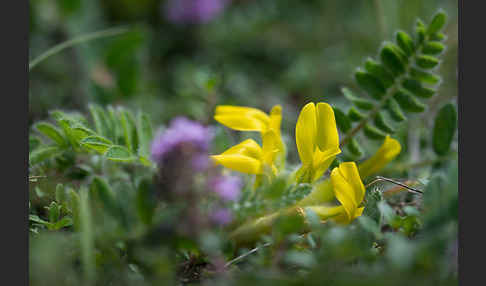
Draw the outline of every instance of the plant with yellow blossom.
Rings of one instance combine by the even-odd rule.
[[[300,112],[295,128],[296,144],[301,162],[300,167],[290,176],[295,184],[310,183],[313,190],[306,196],[291,206],[255,219],[248,221],[234,230],[231,235],[238,241],[246,241],[254,239],[259,235],[269,232],[275,220],[283,215],[294,214],[305,216],[306,210],[310,210],[317,214],[321,220],[333,220],[339,223],[349,223],[361,215],[364,209],[363,201],[365,196],[365,188],[361,180],[379,171],[399,154],[401,148],[399,142],[387,136],[383,144],[373,156],[358,166],[353,162],[343,162],[332,170],[329,177],[319,181],[341,150],[339,146],[339,136],[333,109],[329,104],[322,102],[316,104],[312,102],[305,105]],[[265,175],[273,179],[283,168],[285,157],[285,150],[280,131],[280,126],[282,118],[282,111],[279,105],[273,107],[269,115],[256,108],[223,105],[216,107],[215,120],[232,129],[242,131],[255,131],[260,132],[262,140],[262,146],[252,139],[248,139],[230,148],[218,155],[211,156],[214,162],[232,170],[244,173],[257,175],[256,186],[262,185],[261,177]]]

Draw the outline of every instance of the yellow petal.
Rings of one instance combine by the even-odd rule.
[[[316,116],[315,107],[314,103],[309,103],[303,107],[297,121],[296,128],[296,143],[299,155],[303,165],[311,164],[312,163],[315,146],[316,134]]]
[[[230,128],[241,131],[259,131],[263,132],[267,129],[270,121],[269,116],[262,111],[258,109],[249,107],[233,106],[225,105],[220,105],[216,107],[214,119],[220,123]]]
[[[270,113],[270,118],[269,129],[275,132],[277,139],[277,146],[278,150],[276,156],[275,163],[278,169],[283,169],[285,165],[286,149],[285,145],[282,139],[281,134],[282,109],[281,105],[275,105],[272,109]]]
[[[261,161],[254,159],[254,158],[238,154],[232,155],[214,155],[210,157],[216,162],[220,164],[227,168],[240,172],[250,174],[257,174],[261,173]]]
[[[337,155],[342,152],[339,148],[329,149],[324,152],[320,151],[317,147],[314,152],[313,161],[313,169],[312,182],[316,181],[317,180],[324,174],[331,164],[336,156]]]
[[[333,169],[331,173],[331,181],[335,195],[338,200],[344,208],[349,219],[353,218],[358,205],[355,198],[355,192],[352,187],[348,182],[341,172],[340,167]]]
[[[257,160],[260,160],[262,156],[262,148],[252,139],[248,139],[228,149],[220,155],[242,155],[253,158]]]
[[[262,137],[262,158],[263,162],[267,164],[272,165],[275,157],[278,151],[277,138],[275,133],[271,130],[266,132],[265,132]]]
[[[282,108],[280,105],[276,105],[271,109],[270,116],[269,125],[269,129],[273,130],[279,139],[280,135],[281,136],[280,132],[282,117]]]
[[[365,192],[365,188],[360,177],[357,166],[354,162],[344,162],[339,165],[339,170],[345,179],[351,186],[354,192],[354,193],[355,200],[358,206],[361,203],[364,198]]]
[[[241,172],[251,174],[258,174],[262,172],[262,165],[261,161],[262,155],[262,148],[252,139],[248,139],[230,148],[221,154],[210,156],[214,161],[230,169]]]
[[[326,103],[321,102],[316,105],[317,127],[316,142],[319,149],[323,152],[325,152],[329,149],[339,149],[339,138],[333,109],[330,105]]]
[[[374,155],[364,162],[359,165],[359,171],[361,178],[365,178],[377,173],[387,164],[395,158],[401,151],[401,147],[400,143],[396,140],[387,135],[381,147],[377,151]]]
[[[358,208],[355,212],[355,214],[354,218],[356,218],[362,215],[363,211],[364,211],[364,207],[362,207]]]

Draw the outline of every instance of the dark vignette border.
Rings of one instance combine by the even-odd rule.
[[[0,21],[0,32],[2,36],[1,45],[1,96],[2,100],[0,116],[0,122],[2,122],[1,148],[2,152],[1,193],[0,213],[2,224],[1,236],[2,240],[1,246],[2,268],[1,284],[10,285],[28,285],[28,164],[28,54],[29,0],[2,2]]]
[[[486,45],[484,39],[485,18],[484,13],[484,1],[472,1],[458,0],[459,16],[458,95],[459,151],[459,261],[459,271],[460,285],[484,285],[484,270],[485,240],[484,229],[485,189],[483,181],[485,176],[484,158],[478,156],[485,149],[484,128],[484,118],[485,113],[484,94],[485,74],[484,70]],[[464,255],[467,247],[467,262]]]

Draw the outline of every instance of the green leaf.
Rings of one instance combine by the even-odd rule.
[[[115,109],[111,106],[107,106],[107,112],[105,113],[107,118],[110,123],[111,128],[113,136],[111,139],[116,144],[120,144],[120,139],[124,138],[123,137],[123,131],[121,126],[121,122],[119,122],[118,118],[117,118]]]
[[[81,146],[86,147],[84,148],[92,149],[102,154],[103,154],[111,147],[112,147],[113,143],[109,140],[100,136],[90,136],[86,137],[80,141]]]
[[[365,116],[354,107],[351,107],[348,111],[348,118],[352,121],[359,121],[363,119],[364,117]]]
[[[89,107],[90,112],[94,122],[96,132],[99,134],[108,138],[113,138],[110,128],[110,124],[107,120],[106,115],[105,117],[104,111],[101,107],[91,104]]]
[[[95,177],[92,182],[90,186],[90,190],[92,194],[94,194],[99,198],[103,205],[103,209],[107,211],[111,215],[115,218],[120,219],[120,208],[117,202],[114,194],[111,189],[105,181],[99,177]]]
[[[49,222],[54,223],[58,221],[59,220],[60,212],[59,206],[56,202],[52,201],[48,208],[48,212]]]
[[[137,130],[137,126],[136,121],[132,112],[127,111],[126,110],[124,114],[128,124],[130,132],[131,132],[130,139],[131,137],[131,145],[132,149],[131,149],[133,153],[137,153],[139,149],[139,140]]]
[[[376,140],[381,140],[385,138],[387,134],[383,132],[374,126],[373,126],[370,124],[366,124],[364,128],[364,133],[368,138]]]
[[[405,52],[407,56],[411,56],[415,49],[414,44],[412,39],[406,32],[402,31],[398,31],[396,35],[396,40],[399,47]]]
[[[385,132],[390,133],[394,133],[395,131],[394,129],[389,122],[386,121],[385,117],[383,112],[378,112],[374,120],[374,122],[377,128],[378,128]]]
[[[417,45],[421,45],[424,42],[426,33],[426,29],[425,25],[422,20],[418,19],[417,20],[415,30],[416,35],[417,37],[416,42],[417,40]]]
[[[436,84],[440,82],[440,77],[436,75],[429,72],[420,70],[415,68],[411,68],[410,70],[410,74],[412,78],[426,84]]]
[[[35,149],[41,145],[42,143],[39,137],[35,136],[33,136],[29,135],[29,152],[33,151]]]
[[[393,75],[388,72],[381,64],[370,58],[369,57],[366,61],[364,66],[366,71],[370,74],[379,79],[385,88],[388,88],[393,85],[394,79]]]
[[[135,160],[136,158],[128,149],[122,146],[116,145],[111,147],[110,147],[106,153],[105,152],[105,157],[109,159],[110,160],[122,162],[130,162]]]
[[[403,59],[403,57],[391,43],[387,43],[381,50],[380,55],[380,59],[386,68],[396,76],[397,76],[404,73],[406,69],[405,63]]]
[[[138,145],[138,140],[136,132],[136,127],[135,123],[130,116],[130,112],[124,109],[119,109],[120,119],[121,125],[123,130],[124,142],[128,149],[134,153],[138,152],[137,147],[134,143]]]
[[[367,190],[365,196],[365,208],[362,215],[370,218],[373,219],[376,223],[380,223],[381,214],[378,208],[378,203],[383,200],[383,195],[379,189],[372,188],[371,190]]]
[[[53,141],[59,146],[65,146],[67,142],[61,133],[56,127],[49,123],[45,122],[40,122],[35,125],[36,129],[44,135],[49,138]]]
[[[81,125],[82,124],[75,124],[72,128],[70,134],[71,137],[77,142],[87,137],[95,134],[93,131],[86,127]]]
[[[413,79],[407,78],[402,83],[402,87],[404,88],[413,94],[413,95],[424,98],[428,98],[432,97],[435,93],[435,90],[429,88],[423,87],[421,83],[418,81]]]
[[[67,196],[63,185],[61,184],[57,184],[56,187],[55,195],[55,199],[57,203],[61,204],[67,201]]]
[[[455,107],[452,103],[448,103],[441,108],[438,113],[435,119],[434,127],[433,132],[433,148],[437,155],[445,155],[449,150],[456,130],[457,124],[457,115]]]
[[[344,112],[340,109],[336,107],[333,107],[334,112],[337,126],[341,131],[345,133],[351,129],[352,125],[350,120]]]
[[[274,200],[282,198],[285,194],[285,192],[287,188],[287,182],[286,177],[282,176],[280,176],[274,179],[268,187],[262,188],[262,195],[264,199],[269,199]]]
[[[349,152],[355,156],[359,157],[363,156],[363,151],[357,140],[354,138],[352,138],[347,146]]]
[[[402,89],[400,90],[394,94],[394,99],[397,101],[401,108],[402,108],[406,111],[410,112],[419,113],[425,111],[426,107],[426,105],[425,105],[415,98],[413,95]]]
[[[150,179],[144,179],[140,181],[137,190],[136,201],[137,211],[139,216],[143,223],[150,225],[152,221],[153,216],[156,205],[156,201],[154,197],[154,191],[153,186]]]
[[[424,45],[422,49],[422,53],[428,55],[437,55],[441,53],[445,48],[445,45],[437,41],[429,41]]]
[[[416,63],[418,67],[425,69],[430,69],[434,68],[439,64],[439,60],[436,58],[432,56],[426,55],[422,55],[416,58]]]
[[[73,146],[77,146],[77,141],[71,133],[72,133],[71,123],[70,120],[66,119],[67,118],[62,117],[61,113],[52,113],[56,115],[55,116],[57,124],[61,127],[65,136]]]
[[[364,89],[368,94],[374,98],[379,99],[385,94],[386,90],[381,81],[372,75],[360,69],[358,69],[355,73],[355,77],[356,81],[360,87]]]
[[[354,96],[352,92],[347,88],[344,87],[340,90],[342,91],[344,96],[353,103],[357,107],[363,110],[371,110],[374,106],[373,102],[370,101],[366,99],[361,98]]]
[[[395,99],[391,98],[389,99],[388,99],[386,107],[392,119],[398,122],[404,121],[406,118],[398,103],[397,103]]]
[[[29,162],[32,166],[33,165],[37,164],[49,158],[51,158],[60,155],[63,151],[56,146],[49,146],[47,147],[39,147],[29,154]]]
[[[49,223],[49,222],[42,219],[38,216],[37,215],[33,215],[29,214],[29,221],[30,221],[44,225],[50,224]]]
[[[144,157],[148,157],[150,152],[150,144],[153,136],[152,133],[152,129],[153,131],[149,117],[145,114],[143,113],[139,113],[138,118],[138,129],[137,127],[138,135],[139,148],[138,153],[139,155]]]
[[[71,217],[65,216],[60,220],[56,222],[53,226],[54,231],[55,230],[58,230],[62,228],[71,226],[73,223],[73,221]]]
[[[445,24],[447,20],[447,16],[444,11],[439,11],[433,18],[429,25],[427,29],[427,35],[433,35],[440,31],[443,27]]]
[[[446,35],[442,33],[437,33],[435,34],[430,36],[429,39],[432,41],[442,41],[446,39]]]

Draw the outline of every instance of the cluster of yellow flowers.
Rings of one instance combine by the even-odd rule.
[[[353,162],[344,162],[332,170],[329,179],[317,182],[327,170],[337,155],[341,153],[339,146],[339,136],[333,110],[329,104],[321,102],[316,104],[311,102],[305,105],[300,112],[295,129],[296,143],[302,166],[292,175],[296,183],[315,183],[313,191],[295,206],[311,209],[323,219],[331,218],[338,222],[348,223],[362,214],[364,208],[361,206],[365,195],[365,188],[361,180],[373,174],[380,170],[400,153],[401,147],[398,141],[387,136],[383,144],[373,156],[358,166]],[[257,131],[261,133],[262,147],[252,139],[248,139],[230,148],[221,154],[211,156],[216,163],[230,169],[244,173],[257,175],[256,180],[257,185],[261,183],[262,176],[267,176],[270,180],[283,170],[285,162],[285,146],[281,137],[280,127],[282,119],[282,109],[280,105],[274,106],[269,115],[255,107],[225,106],[217,106],[214,117],[216,121],[232,129],[242,131]],[[333,205],[329,203],[336,198],[340,205]]]

